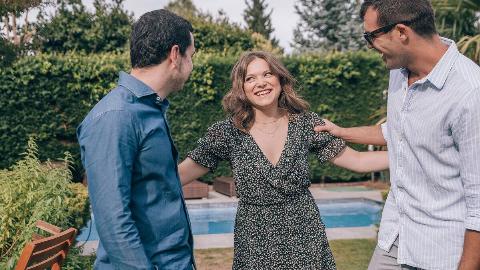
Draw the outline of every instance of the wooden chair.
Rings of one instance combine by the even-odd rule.
[[[60,270],[62,262],[65,260],[69,249],[73,244],[77,231],[75,228],[70,228],[64,231],[53,225],[40,220],[36,222],[36,227],[53,235],[46,237],[36,234],[33,235],[33,241],[27,243],[23,250],[21,255],[17,263],[15,270],[41,270],[45,269]]]

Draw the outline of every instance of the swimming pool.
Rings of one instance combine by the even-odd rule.
[[[365,199],[337,199],[335,200],[318,200],[316,201],[321,213],[322,219],[327,228],[350,227],[361,227],[373,225],[379,222],[382,206],[380,203]],[[225,203],[208,204],[187,205],[191,223],[193,235],[214,234],[233,233],[234,222],[236,211],[236,203]],[[98,234],[96,231],[95,226],[91,227],[91,221],[89,221],[86,227],[82,229],[76,240],[81,241],[92,240],[98,240]]]

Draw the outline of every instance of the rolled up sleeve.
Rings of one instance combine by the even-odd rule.
[[[480,105],[480,89],[476,89],[463,99],[462,106],[459,116],[453,131],[459,151],[460,157],[460,173],[465,192],[466,208],[466,214],[465,228],[471,230],[480,231]]]
[[[129,206],[131,197],[131,186],[133,165],[138,146],[138,142],[133,119],[129,112],[122,111],[109,111],[80,126],[77,133],[81,149],[82,161],[86,171],[90,199],[100,240],[108,255],[110,262],[118,269],[155,269],[146,254],[143,246]]]
[[[387,141],[388,135],[387,122],[385,122],[381,124],[381,130],[384,140]]]

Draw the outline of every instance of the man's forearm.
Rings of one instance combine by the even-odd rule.
[[[342,128],[341,129],[339,136],[340,137],[349,142],[360,144],[384,145],[387,145],[383,135],[380,124],[373,126],[364,126],[360,127]]]
[[[463,252],[459,266],[458,270],[476,270],[480,269],[480,232],[466,229]]]

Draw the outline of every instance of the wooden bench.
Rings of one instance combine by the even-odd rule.
[[[191,199],[208,198],[208,193],[209,189],[208,184],[203,183],[197,180],[195,180],[182,187],[183,191],[184,199]]]
[[[37,234],[32,235],[33,240],[26,244],[17,263],[15,270],[41,270],[45,269],[60,270],[62,262],[65,260],[69,249],[73,244],[77,231],[75,228],[70,228],[64,231],[53,225],[40,220],[36,222],[36,227],[52,235],[47,237]]]
[[[220,193],[231,197],[232,196],[236,196],[235,183],[233,177],[227,177],[221,176],[223,177],[218,177],[214,179],[213,188],[216,191]]]

